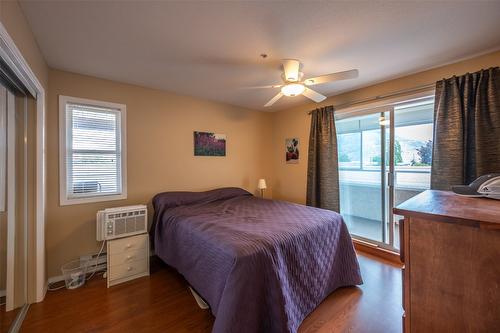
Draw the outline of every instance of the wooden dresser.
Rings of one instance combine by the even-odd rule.
[[[473,198],[457,196],[451,192],[428,190],[403,203],[394,209],[394,213],[405,216],[400,223],[401,259],[404,265],[403,272],[403,332],[407,333],[454,332],[500,332],[500,201],[483,198]]]

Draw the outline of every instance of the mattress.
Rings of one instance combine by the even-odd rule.
[[[322,300],[337,288],[362,284],[360,270],[349,232],[341,216],[335,212],[282,201],[261,199],[240,188],[225,188],[204,192],[167,192],[156,195],[153,200],[155,214],[151,232],[156,253],[164,262],[178,270],[209,305],[215,319],[213,329],[214,333],[233,332],[296,332],[304,318],[320,304]]]

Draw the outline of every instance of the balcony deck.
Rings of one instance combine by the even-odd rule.
[[[381,221],[374,220],[356,216],[350,215],[343,215],[344,220],[348,227],[350,232],[354,237],[359,236],[364,238],[382,242],[382,225]],[[394,240],[394,244],[395,248],[399,249],[399,223],[395,223]]]

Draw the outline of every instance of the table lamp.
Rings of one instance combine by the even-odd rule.
[[[259,179],[258,184],[258,188],[261,192],[261,196],[263,199],[264,195],[264,190],[267,188],[266,181],[265,179]]]

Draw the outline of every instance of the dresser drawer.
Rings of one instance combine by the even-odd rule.
[[[113,240],[109,241],[109,254],[112,255],[127,252],[132,252],[136,251],[140,249],[145,249],[149,246],[148,241],[148,234],[142,234],[140,235],[133,236],[125,238]]]
[[[148,259],[141,259],[143,260],[138,260],[123,264],[109,267],[109,279],[112,280],[120,279],[140,274],[146,273],[148,269]]]
[[[148,253],[147,248],[143,248],[130,250],[123,252],[115,254],[111,254],[110,257],[109,266],[111,267],[129,263],[134,261],[143,260],[147,260]]]

